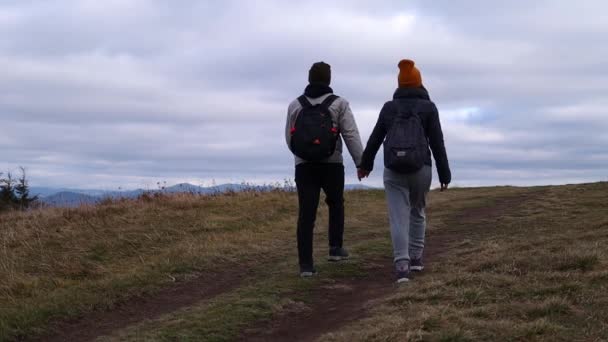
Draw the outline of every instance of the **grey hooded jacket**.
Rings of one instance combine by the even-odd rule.
[[[347,101],[341,97],[338,97],[329,108],[333,122],[340,131],[342,138],[338,140],[335,153],[331,157],[321,162],[328,163],[343,163],[342,151],[343,151],[342,139],[343,139],[356,166],[360,165],[363,152],[363,148],[359,132],[353,114]],[[291,137],[291,128],[294,126],[297,116],[303,108],[297,99],[289,104],[285,130],[285,135],[287,146],[290,147]],[[321,103],[332,93],[328,93],[316,98],[307,98],[313,106]],[[296,165],[307,162],[306,161],[294,155]]]

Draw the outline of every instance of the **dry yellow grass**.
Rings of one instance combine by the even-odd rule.
[[[188,195],[178,195],[135,201],[131,200],[73,209],[53,208],[33,211],[8,213],[0,217],[0,339],[28,334],[37,331],[50,318],[74,315],[97,308],[110,307],[118,300],[153,290],[181,278],[195,276],[198,272],[212,270],[240,260],[262,259],[270,252],[274,255],[291,247],[286,241],[291,241],[295,203],[292,194],[277,192],[268,194],[246,193],[232,195],[203,197]]]
[[[522,200],[523,206],[507,208],[497,217],[479,218],[469,221],[465,218],[447,221],[439,229],[451,229],[462,234],[454,240],[432,273],[420,278],[387,298],[374,309],[372,317],[322,337],[321,341],[468,341],[477,340],[490,341],[535,340],[552,341],[593,341],[608,340],[608,208],[608,183],[543,188],[540,194],[527,201]]]

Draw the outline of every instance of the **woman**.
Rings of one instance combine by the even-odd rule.
[[[368,176],[373,169],[374,159],[384,141],[384,155],[385,159],[384,182],[387,200],[396,274],[398,283],[410,281],[410,272],[423,270],[422,258],[424,246],[426,223],[425,211],[426,197],[431,185],[432,171],[431,150],[435,160],[442,190],[446,190],[451,180],[451,174],[444,144],[443,135],[437,109],[423,86],[420,72],[416,67],[414,61],[405,59],[399,62],[398,87],[393,96],[393,100],[385,103],[365,149],[358,173],[360,179]]]

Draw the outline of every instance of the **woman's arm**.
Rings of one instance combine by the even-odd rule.
[[[433,111],[429,119],[428,135],[429,137],[429,144],[435,160],[437,169],[441,184],[448,185],[451,181],[451,173],[447,156],[442,129],[437,108],[433,105]]]

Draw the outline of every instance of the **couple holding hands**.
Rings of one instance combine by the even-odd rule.
[[[342,139],[357,166],[359,180],[368,176],[373,169],[375,157],[381,145],[384,145],[384,184],[387,201],[397,283],[409,281],[411,272],[422,271],[424,267],[422,260],[425,239],[426,219],[425,214],[426,196],[430,189],[432,176],[431,151],[435,160],[442,191],[446,190],[451,178],[438,111],[422,83],[421,75],[414,62],[406,59],[399,62],[398,86],[391,101],[385,103],[364,150],[354,116],[347,101],[335,95],[331,87],[331,66],[322,62],[314,63],[309,72],[309,83],[303,94],[289,105],[286,126],[286,141],[295,158],[295,180],[298,194],[299,210],[297,225],[297,239],[300,273],[303,278],[316,275],[313,258],[313,233],[321,188],[324,192],[329,210],[329,261],[338,261],[347,259],[349,255],[343,244],[344,220],[344,170],[342,154]]]

